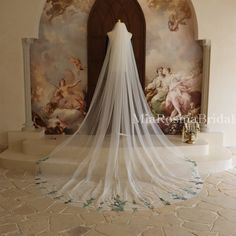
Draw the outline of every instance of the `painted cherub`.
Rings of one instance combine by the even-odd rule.
[[[51,21],[56,17],[61,15],[64,14],[64,13],[69,6],[73,3],[73,0],[47,0],[47,3],[51,3],[51,7],[46,13],[49,17],[49,21]]]
[[[187,25],[187,24],[186,20],[191,18],[191,10],[187,3],[183,2],[182,3],[182,4],[178,6],[175,10],[176,11],[169,16],[168,26],[170,31],[177,32],[179,30],[179,26],[182,25]]]
[[[77,70],[79,71],[83,71],[85,68],[82,64],[81,60],[78,58],[72,56],[69,58],[69,62],[73,65],[74,65]]]
[[[67,84],[65,80],[66,79],[61,79],[59,83],[59,86],[54,94],[53,99],[52,99],[54,103],[57,103],[59,108],[66,109],[75,109],[83,111],[84,109],[85,104],[84,103],[84,99],[80,96],[73,93],[72,89],[79,85],[79,84],[81,81],[79,80],[74,83],[70,84]]]

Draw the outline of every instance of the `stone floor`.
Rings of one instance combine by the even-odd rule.
[[[205,182],[204,188],[200,195],[193,199],[174,205],[165,207],[151,211],[152,210],[129,212],[102,212],[94,211],[84,208],[78,208],[55,201],[41,195],[38,188],[34,185],[34,177],[24,172],[0,169],[0,235],[8,236],[29,236],[33,235],[48,236],[54,236],[58,235],[65,236],[69,235],[74,236],[181,236],[236,236],[236,169],[209,176]]]

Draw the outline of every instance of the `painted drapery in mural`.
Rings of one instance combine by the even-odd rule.
[[[47,134],[70,134],[76,131],[86,114],[87,69],[87,19],[94,0],[48,0],[45,6],[41,20],[39,39],[33,44],[31,51],[32,108],[35,127],[44,127]],[[165,133],[174,134],[180,132],[182,126],[176,118],[188,116],[195,116],[199,114],[201,105],[202,59],[202,48],[199,42],[195,41],[193,36],[194,26],[194,18],[187,0],[138,0],[145,14],[147,30],[146,73],[146,82],[145,95],[152,111],[157,118],[161,118],[159,123]]]

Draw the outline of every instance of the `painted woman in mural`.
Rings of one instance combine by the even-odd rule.
[[[155,115],[162,114],[164,113],[165,107],[165,102],[167,95],[169,91],[169,86],[172,76],[171,69],[169,68],[161,67],[157,69],[157,77],[149,84],[148,85],[145,90],[146,92],[146,98],[149,104],[152,111]]]
[[[165,105],[167,109],[170,107],[172,107],[172,111],[170,117],[182,116],[182,111],[183,107],[186,107],[189,102],[190,104],[191,97],[189,94],[189,89],[178,76],[176,76],[172,78],[170,85],[168,94],[166,98],[166,103]]]
[[[172,118],[178,116],[180,117],[184,115],[187,115],[198,106],[199,106],[199,93],[197,90],[198,85],[197,84],[198,79],[193,75],[188,76],[180,73],[173,75],[169,86],[169,90],[165,103],[166,109]]]

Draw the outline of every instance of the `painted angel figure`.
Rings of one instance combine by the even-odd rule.
[[[61,79],[59,83],[59,86],[55,92],[52,100],[53,100],[54,103],[57,103],[59,108],[83,110],[85,105],[82,97],[75,94],[74,94],[72,89],[79,85],[79,84],[81,81],[79,80],[71,84],[67,84],[65,80],[66,79]]]
[[[80,59],[72,56],[72,57],[69,58],[69,62],[73,65],[74,65],[77,71],[79,72],[85,70],[85,68],[82,63]]]
[[[168,24],[169,30],[173,32],[177,32],[179,30],[179,26],[182,25],[187,25],[187,21],[186,20],[191,18],[192,14],[191,15],[191,10],[187,3],[183,1],[182,3],[180,0],[180,5],[176,8],[175,12],[170,15],[169,18]]]
[[[73,0],[47,0],[47,3],[51,3],[51,7],[46,13],[49,17],[49,21],[51,21],[56,17],[61,15],[64,14],[64,13],[69,6],[73,3]]]

